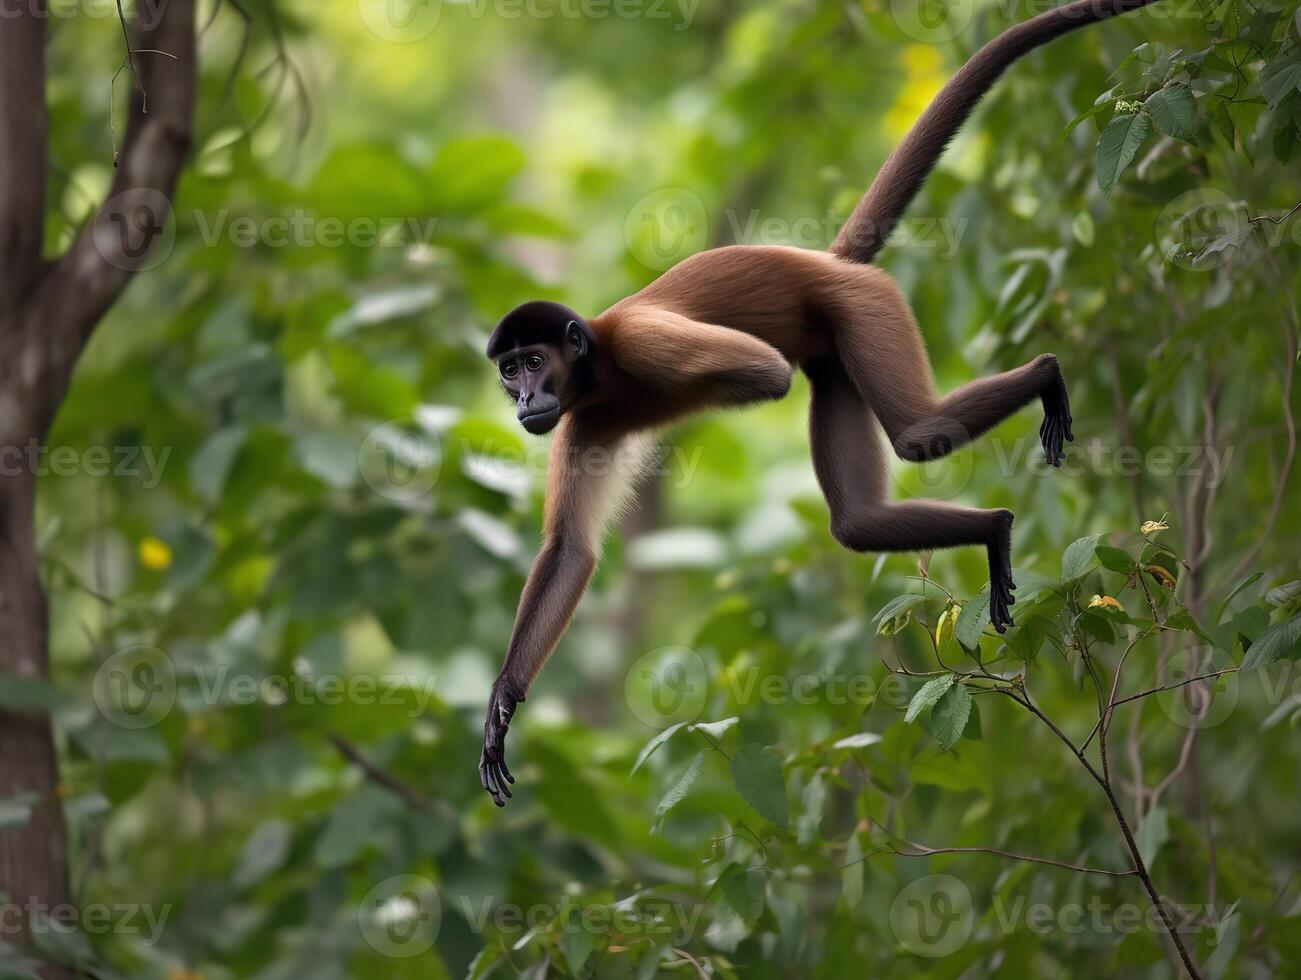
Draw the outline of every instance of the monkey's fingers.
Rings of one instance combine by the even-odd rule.
[[[510,797],[509,791],[505,790],[495,769],[493,761],[489,757],[486,746],[479,767],[482,786],[491,796],[495,805],[502,808],[505,804],[505,799]]]

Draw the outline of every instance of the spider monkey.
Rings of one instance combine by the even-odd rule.
[[[565,629],[594,570],[610,492],[609,467],[587,466],[591,452],[616,452],[636,434],[706,408],[742,406],[786,396],[795,366],[805,371],[811,385],[810,436],[814,469],[830,510],[830,532],[841,545],[856,551],[906,551],[981,544],[988,551],[991,624],[1001,633],[1012,624],[1011,510],[977,509],[931,500],[888,501],[882,431],[896,455],[911,462],[940,458],[979,436],[1038,396],[1044,407],[1040,439],[1048,462],[1060,467],[1064,440],[1074,439],[1067,389],[1055,355],[1045,353],[1019,368],[969,383],[944,397],[936,396],[925,346],[906,300],[892,278],[871,263],[963,121],[1006,68],[1025,53],[1073,29],[1146,6],[1154,0],[1077,0],[1010,28],[982,47],[948,82],[885,163],[827,252],[775,246],[729,246],[698,253],[590,320],[555,302],[529,302],[509,312],[492,331],[486,350],[526,432],[539,435],[555,429],[545,497],[544,541],[526,581],[504,665],[492,689],[479,768],[482,787],[503,807],[514,779],[504,761],[504,740],[513,714]]]

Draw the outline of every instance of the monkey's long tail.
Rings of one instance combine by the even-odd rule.
[[[979,49],[945,85],[878,172],[872,184],[828,250],[832,253],[855,262],[869,263],[882,247],[949,143],[969,114],[1009,65],[1033,49],[1075,29],[1146,6],[1156,0],[1077,0],[1010,28]]]

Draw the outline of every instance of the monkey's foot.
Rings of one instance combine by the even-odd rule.
[[[505,738],[516,707],[523,699],[510,694],[500,681],[493,686],[484,729],[484,743],[479,766],[481,786],[490,795],[497,806],[501,808],[512,795],[507,785],[516,782],[505,763]]]
[[[1051,466],[1060,467],[1062,461],[1064,441],[1073,441],[1072,420],[1066,384],[1054,355],[1044,355],[1045,360],[1050,359],[1053,373],[1041,397],[1044,411],[1044,419],[1040,427],[1039,434],[1046,459]]]
[[[1004,633],[1007,627],[1014,625],[1009,608],[1016,600],[1012,593],[1016,586],[1012,578],[1010,555],[1011,531],[1013,516],[1010,511],[1002,511],[1003,519],[998,538],[989,548],[990,583],[989,590],[990,598],[989,609],[991,623],[998,633]]]

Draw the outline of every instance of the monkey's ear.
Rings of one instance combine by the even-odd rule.
[[[580,357],[586,356],[589,351],[589,345],[587,333],[576,320],[571,320],[567,323],[565,334],[566,340],[574,351]]]

